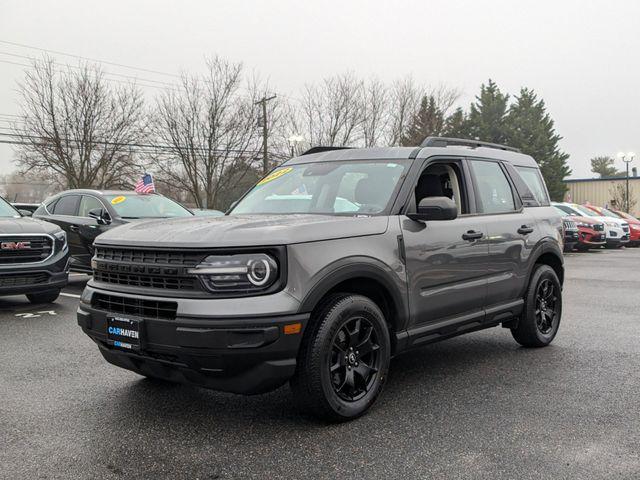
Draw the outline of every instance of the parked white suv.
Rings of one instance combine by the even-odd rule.
[[[556,206],[569,214],[590,217],[605,223],[606,243],[606,248],[618,248],[629,243],[629,226],[627,222],[622,219],[599,215],[591,209],[581,205],[566,202],[557,204]]]

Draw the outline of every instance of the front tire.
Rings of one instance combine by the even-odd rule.
[[[559,280],[555,272],[549,265],[537,265],[533,273],[527,290],[523,312],[516,328],[511,329],[514,339],[524,347],[543,347],[549,345],[556,336],[560,323],[562,311],[562,292]]]
[[[56,301],[60,294],[60,288],[55,290],[48,290],[43,292],[30,294],[26,294],[27,299],[34,304],[41,304],[52,303]]]
[[[296,372],[290,383],[297,401],[304,411],[324,420],[338,422],[354,419],[364,414],[378,398],[386,380],[390,359],[390,337],[384,315],[376,304],[368,298],[360,295],[340,294],[329,297],[323,302],[314,314],[302,341]]]

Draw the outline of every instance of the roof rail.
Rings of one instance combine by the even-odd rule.
[[[318,153],[327,151],[340,150],[346,149],[350,149],[353,147],[335,146],[317,146],[309,149],[302,153],[301,156]]]
[[[457,146],[466,146],[474,148],[483,147],[515,152],[520,152],[520,149],[504,145],[493,143],[476,140],[442,137],[433,137],[429,136],[419,145],[422,147],[436,147]]]

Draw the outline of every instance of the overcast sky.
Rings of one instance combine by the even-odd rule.
[[[305,83],[335,73],[351,71],[362,77],[377,76],[386,81],[410,74],[418,81],[434,85],[442,83],[462,90],[461,106],[470,103],[484,81],[492,77],[504,91],[516,94],[521,86],[531,87],[545,100],[569,157],[574,177],[590,177],[589,157],[627,151],[640,151],[640,24],[640,2],[633,0],[601,1],[424,1],[338,1],[264,0],[190,1],[17,1],[1,0],[0,5],[0,39],[163,72],[195,71],[202,67],[204,57],[216,54],[241,62],[268,79],[275,92],[293,97]],[[23,67],[3,62],[27,62],[6,53],[34,56],[40,52],[0,43],[0,115],[17,113],[16,82],[23,76]],[[6,145],[0,145],[0,173],[13,170],[13,151]],[[107,71],[166,81],[167,77],[106,66]],[[59,62],[77,64],[71,57],[56,57]]]

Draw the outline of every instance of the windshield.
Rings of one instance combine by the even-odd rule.
[[[586,207],[579,205],[575,205],[571,207],[580,212],[584,216],[595,217],[599,217],[600,215],[592,210]]]
[[[622,218],[621,216],[605,208],[601,208],[601,210],[605,217],[606,216],[616,218]]]
[[[303,213],[357,215],[373,215],[382,213],[387,209],[410,161],[406,160],[395,161],[363,161],[310,163],[282,167],[276,170],[263,179],[236,205],[231,214],[290,214]]]
[[[554,208],[559,212],[561,216],[568,216],[572,214],[572,212],[565,211],[562,207],[555,205],[554,204]]]
[[[192,216],[191,212],[177,203],[163,196],[154,194],[145,195],[129,194],[123,194],[121,195],[105,195],[104,197],[121,218],[127,219],[138,218],[162,218],[183,217]]]
[[[20,217],[20,215],[18,211],[12,206],[10,204],[0,197],[0,217],[4,218],[9,217]]]

